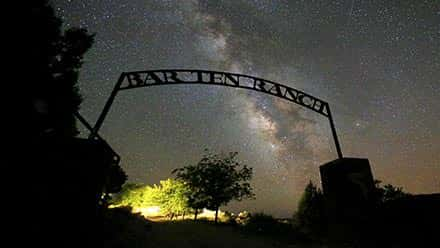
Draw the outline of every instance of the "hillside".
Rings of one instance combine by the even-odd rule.
[[[282,247],[315,248],[322,246],[301,242],[296,238],[291,236],[272,234],[270,235],[251,232],[237,225],[220,224],[216,225],[211,221],[203,220],[196,221],[190,220],[186,220],[168,221],[163,218],[156,218],[146,219],[141,215],[114,209],[109,212],[106,228],[105,247],[114,248],[119,247],[142,248],[140,247],[161,248],[203,248],[207,247],[214,248],[228,247],[229,248],[238,247],[242,248],[247,247],[259,248]]]

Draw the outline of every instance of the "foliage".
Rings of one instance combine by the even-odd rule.
[[[106,179],[104,183],[104,189],[102,193],[100,204],[101,206],[106,207],[108,206],[111,201],[112,198],[110,194],[115,193],[116,193],[122,190],[122,186],[123,186],[127,179],[127,175],[126,174],[120,166],[116,164],[111,164],[113,165],[110,165],[107,171],[107,175]]]
[[[191,212],[190,211],[187,195],[189,194],[189,189],[183,181],[173,179],[161,180],[159,184],[151,186],[139,184],[128,184],[124,185],[121,192],[115,195],[112,204],[118,206],[129,206],[133,208],[144,208],[152,206],[159,206],[162,213],[172,218],[177,215],[180,215]]]
[[[402,198],[411,194],[404,192],[402,187],[396,187],[390,184],[387,184],[383,186],[380,185],[382,181],[378,180],[375,180],[375,187],[377,200],[379,204],[381,204],[390,201]]]
[[[118,165],[112,164],[109,168],[107,173],[108,177],[108,178],[105,185],[105,189],[106,193],[116,193],[122,190],[122,186],[125,182],[127,180],[127,176],[123,169]]]
[[[195,209],[199,209],[205,207],[216,211],[215,223],[217,223],[217,215],[219,207],[228,203],[234,199],[239,201],[245,198],[250,198],[254,197],[249,181],[252,177],[252,169],[244,165],[237,161],[237,152],[231,152],[225,155],[210,154],[206,151],[202,159],[195,165],[191,165],[176,169],[171,173],[175,173],[179,179],[183,180],[191,189],[188,196],[190,206]]]
[[[244,225],[248,223],[250,219],[251,215],[248,211],[242,211],[244,212],[240,212],[237,217],[235,221],[239,224]]]
[[[262,234],[272,234],[270,235],[277,234],[283,234],[287,233],[291,231],[291,227],[289,224],[283,223],[274,218],[270,215],[262,213],[255,213],[257,214],[252,214],[249,219],[244,226],[245,230],[255,233]]]
[[[141,184],[131,183],[127,183],[122,186],[122,188],[120,192],[116,194],[112,194],[112,198],[110,203],[113,205],[120,206],[128,206],[133,208],[138,207],[143,205],[143,199],[144,201],[143,193],[145,186],[146,185]]]
[[[325,214],[323,192],[318,188],[310,181],[306,187],[302,196],[299,202],[297,211],[294,216],[294,219],[299,228],[306,234],[318,234],[322,232],[325,225]]]
[[[141,184],[128,183],[123,186],[121,192],[115,195],[112,204],[118,206],[128,206],[134,208],[141,208],[149,206],[154,206],[158,205],[156,199],[156,195],[159,195],[160,187],[153,187]]]
[[[172,179],[168,179],[166,180],[160,181],[160,186],[154,185],[154,189],[155,189],[157,193],[153,195],[153,199],[158,205],[163,213],[171,218],[172,218],[176,215],[182,215],[186,212],[189,212],[190,209],[187,196],[189,195],[189,189],[183,181]]]
[[[53,9],[45,0],[29,1],[31,21],[27,30],[29,36],[32,41],[30,45],[24,49],[31,49],[27,54],[26,59],[30,66],[25,69],[30,70],[29,74],[33,79],[26,85],[31,112],[33,127],[34,136],[46,130],[52,130],[57,134],[63,136],[73,136],[77,134],[75,123],[74,113],[78,110],[81,102],[81,98],[77,84],[79,72],[79,70],[83,62],[83,56],[93,44],[93,36],[88,33],[86,29],[78,28],[70,28],[63,32],[61,30],[61,20],[55,16]]]
[[[227,224],[233,225],[237,224],[235,220],[235,218],[234,214],[228,211],[225,211],[220,217],[220,222]]]

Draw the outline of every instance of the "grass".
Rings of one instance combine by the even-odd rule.
[[[244,248],[248,247],[257,248],[263,247],[270,248],[280,247],[301,248],[336,248],[369,247],[389,247],[378,240],[367,240],[352,242],[348,239],[344,241],[337,241],[322,237],[318,239],[302,234],[301,230],[287,221],[276,220],[269,215],[255,213],[240,225],[233,222],[215,224],[212,220],[206,218],[195,221],[189,219],[183,220],[179,218],[172,221],[164,217],[158,216],[146,218],[139,213],[132,213],[130,209],[110,209],[105,213],[104,234],[104,248],[118,248],[122,247],[133,248],[142,248],[146,247],[155,248],[203,248],[207,247],[214,248]]]
[[[283,235],[263,235],[260,233],[249,232],[249,230],[239,225],[215,224],[211,221],[207,220],[180,220],[169,221],[165,218],[153,218],[149,220],[145,219],[139,214],[132,214],[127,211],[117,210],[113,210],[109,216],[107,226],[110,227],[106,237],[105,247],[114,248],[119,247],[142,248],[140,247],[161,248],[221,248],[225,247],[230,248],[236,247],[241,248],[249,247],[256,248],[287,247],[310,248],[319,246],[314,246],[302,244],[295,244],[285,232]]]
[[[287,229],[288,224],[281,229],[278,225],[269,225],[268,221],[261,221],[260,219],[266,220],[265,216],[259,218],[255,218],[257,225],[244,226],[221,223],[216,225],[211,221],[207,219],[194,221],[188,219],[184,220],[180,219],[170,221],[166,218],[158,217],[146,219],[140,214],[133,214],[129,210],[119,209],[114,209],[109,211],[106,225],[108,230],[104,247],[113,248],[119,247],[140,248],[146,247],[153,248],[224,248],[244,248],[248,247],[257,248],[288,247],[295,248],[317,248],[322,246],[310,243],[301,242],[295,234],[293,230]],[[271,231],[260,232],[258,227],[261,223],[265,226],[271,226],[275,232]]]
[[[237,247],[241,248],[250,247],[254,248],[281,247],[313,247],[311,246],[297,246],[293,244],[289,244],[286,240],[281,240],[276,237],[270,236],[261,236],[244,232],[238,226],[222,225],[216,225],[208,221],[199,221],[195,222],[191,220],[181,220],[183,221],[164,222],[153,222],[149,240],[148,241],[148,247],[175,248],[185,248],[189,247],[196,248],[228,248]]]

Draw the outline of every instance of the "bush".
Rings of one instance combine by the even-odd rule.
[[[246,225],[248,222],[251,216],[251,214],[249,212],[245,211],[242,212],[241,211],[235,219],[235,222],[238,224],[242,225]]]
[[[220,216],[220,222],[227,224],[233,225],[237,224],[235,218],[233,217],[235,217],[233,213],[226,211]]]
[[[105,221],[107,225],[103,226],[111,231],[120,232],[126,226],[132,226],[143,227],[146,231],[151,230],[151,222],[143,217],[140,213],[133,213],[131,207],[120,207],[116,208],[108,209],[105,214]],[[111,228],[117,228],[112,230]],[[122,229],[117,230],[121,227]]]
[[[138,244],[148,244],[149,232],[152,228],[151,222],[146,219],[141,215],[137,213],[131,213],[132,209],[129,207],[119,207],[117,208],[107,209],[104,214],[103,233],[103,240],[104,242],[103,247],[115,248],[118,247],[138,247]]]
[[[284,234],[292,230],[290,224],[283,223],[274,218],[270,215],[269,215],[262,213],[257,213],[255,214],[250,216],[249,220],[247,222],[244,226],[245,230],[256,233],[261,234]]]

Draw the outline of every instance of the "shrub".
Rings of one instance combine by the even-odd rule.
[[[251,216],[251,214],[249,212],[245,211],[242,212],[241,211],[235,219],[235,222],[238,224],[242,225],[246,225],[248,222]]]
[[[102,227],[103,235],[103,247],[113,248],[120,247],[138,247],[138,244],[147,244],[148,240],[148,235],[146,235],[152,228],[151,222],[146,219],[141,215],[137,213],[131,213],[132,209],[129,207],[119,207],[117,208],[107,209],[104,215],[104,222]]]
[[[247,231],[249,231],[260,234],[283,234],[288,232],[292,229],[291,228],[290,224],[283,223],[274,218],[270,215],[269,215],[262,213],[257,213],[255,214],[250,216],[249,220],[247,222],[244,226]]]
[[[231,224],[232,225],[237,224],[235,220],[235,217],[233,213],[226,211],[220,216],[220,222],[227,224]]]

